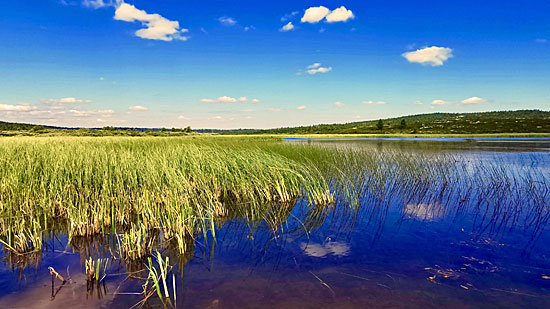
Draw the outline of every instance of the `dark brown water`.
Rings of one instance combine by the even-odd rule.
[[[461,180],[442,190],[441,183],[426,184],[425,191],[407,193],[396,189],[362,190],[358,208],[339,202],[323,214],[316,213],[308,205],[299,201],[275,232],[266,222],[250,222],[244,219],[234,219],[218,223],[215,240],[198,238],[193,249],[187,258],[175,264],[177,257],[166,251],[176,269],[177,307],[194,308],[340,308],[391,307],[414,308],[550,308],[550,238],[547,224],[550,217],[550,155],[548,144],[543,141],[474,143],[452,142],[441,143],[398,141],[326,141],[325,147],[371,147],[372,151],[392,149],[410,155],[437,156],[444,153],[461,162],[461,168],[453,171]],[[112,239],[79,240],[68,246],[66,237],[60,235],[49,239],[40,257],[30,264],[18,264],[18,260],[5,254],[0,265],[0,308],[131,307],[144,297],[134,294],[141,292],[144,273],[135,273],[129,277],[127,272],[133,270],[119,260],[112,260],[105,282],[98,287],[87,286],[83,271],[83,256],[112,256]],[[71,281],[65,284],[55,281],[53,288],[48,268],[52,266]],[[510,182],[500,185],[492,176],[506,174]],[[146,306],[163,307],[157,297],[152,297]],[[390,180],[383,188],[393,188]]]

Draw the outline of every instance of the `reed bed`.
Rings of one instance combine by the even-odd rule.
[[[215,238],[216,227],[235,219],[243,219],[252,233],[263,224],[275,233],[292,215],[295,205],[299,205],[299,229],[308,232],[324,224],[328,218],[341,228],[352,227],[358,217],[365,216],[377,226],[383,227],[391,205],[402,205],[403,218],[424,214],[426,220],[438,216],[471,215],[472,228],[480,232],[496,233],[515,227],[534,230],[534,241],[550,221],[550,176],[547,169],[532,168],[533,162],[520,162],[519,166],[527,166],[522,170],[511,169],[497,159],[481,163],[466,160],[459,155],[433,150],[422,152],[396,148],[380,148],[376,144],[356,146],[326,143],[298,144],[282,143],[277,139],[244,137],[186,137],[180,138],[126,137],[79,138],[75,137],[51,137],[47,138],[8,138],[0,140],[0,206],[0,240],[6,249],[17,255],[40,251],[45,238],[53,231],[67,233],[72,241],[88,236],[113,238],[118,246],[118,256],[128,261],[143,260],[157,250],[171,248],[184,260],[188,260],[196,237],[207,239],[208,232]]]
[[[41,250],[44,234],[52,227],[62,225],[70,237],[114,234],[118,236],[129,259],[143,258],[153,251],[147,244],[157,236],[162,241],[176,241],[183,250],[186,240],[198,233],[214,232],[214,218],[226,216],[231,208],[247,207],[248,217],[261,216],[253,210],[270,203],[291,204],[298,198],[306,198],[310,204],[324,205],[331,201],[328,184],[318,171],[280,155],[258,148],[258,141],[208,138],[21,138],[0,140],[0,225],[0,237],[5,248],[18,253],[24,253]]]

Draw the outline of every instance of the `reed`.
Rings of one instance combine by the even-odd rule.
[[[353,227],[353,220],[362,214],[377,223],[384,224],[390,204],[402,204],[404,218],[421,206],[427,214],[436,211],[448,214],[472,213],[473,228],[482,232],[496,233],[512,226],[532,228],[539,234],[550,219],[549,203],[550,195],[548,170],[532,169],[514,173],[496,159],[489,164],[471,164],[455,155],[431,149],[423,152],[381,148],[374,144],[357,147],[351,144],[288,144],[272,138],[191,136],[187,137],[95,137],[0,138],[0,228],[0,241],[5,249],[15,254],[40,251],[44,237],[53,230],[67,233],[71,240],[89,236],[111,237],[116,239],[119,256],[128,261],[144,260],[158,250],[170,247],[182,257],[190,255],[196,237],[215,238],[216,225],[237,218],[244,219],[252,231],[264,221],[275,233],[289,217],[295,205],[302,207],[301,228],[308,232],[325,223],[327,217]]]
[[[151,254],[153,243],[176,240],[183,252],[184,242],[198,233],[213,233],[215,218],[227,216],[229,210],[241,207],[257,208],[270,203],[290,203],[301,197],[308,199],[309,203],[322,205],[330,202],[329,186],[319,172],[285,157],[259,148],[262,140],[223,138],[87,138],[56,137],[52,138],[21,138],[0,140],[0,183],[0,238],[5,247],[18,253],[40,250],[44,235],[53,225],[62,225],[70,237],[116,234],[127,259],[139,259]],[[161,236],[156,241],[153,235]]]

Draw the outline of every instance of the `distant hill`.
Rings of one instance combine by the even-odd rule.
[[[550,112],[537,110],[520,110],[516,111],[505,111],[470,113],[437,113],[413,115],[387,119],[337,124],[329,124],[295,127],[239,132],[233,133],[246,134],[371,134],[389,133],[436,134],[477,134],[500,133],[550,133]]]
[[[504,111],[473,113],[435,113],[406,116],[386,119],[338,124],[328,124],[260,130],[241,129],[237,130],[224,130],[206,129],[194,130],[194,132],[201,133],[236,134],[240,135],[257,134],[379,134],[383,133],[404,134],[478,134],[501,133],[550,133],[550,112],[538,110],[518,110],[516,111]],[[108,130],[98,128],[94,129],[86,129],[68,128],[4,122],[0,121],[0,131],[32,131],[28,134],[47,132],[60,132],[60,134],[83,135],[123,135],[129,132],[134,135],[143,133],[162,132],[162,129],[131,128],[112,128]]]
[[[0,121],[0,131],[4,131],[23,130],[30,130],[34,128],[40,127],[40,126],[29,124],[17,123],[13,123]]]

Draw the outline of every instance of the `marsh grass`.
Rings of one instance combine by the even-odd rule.
[[[259,209],[269,203],[291,203],[297,198],[306,198],[310,204],[324,205],[331,201],[328,184],[319,172],[285,157],[259,148],[259,141],[204,138],[96,138],[31,138],[1,139],[0,144],[0,203],[0,237],[5,248],[20,254],[41,250],[44,234],[53,225],[64,225],[70,239],[75,237],[116,234],[127,259],[139,259],[151,254],[155,243],[176,240],[183,251],[184,242],[198,234],[214,233],[215,218],[227,216],[229,209],[247,208],[246,214],[251,217],[260,216]]]
[[[0,241],[12,257],[42,251],[43,241],[55,231],[68,234],[72,244],[78,246],[79,240],[94,237],[110,238],[117,245],[114,254],[126,261],[146,261],[153,253],[168,248],[176,252],[181,265],[190,258],[197,238],[204,240],[216,238],[215,231],[227,222],[238,220],[245,222],[251,234],[264,224],[274,233],[278,233],[288,219],[300,221],[299,229],[308,233],[330,220],[341,228],[352,227],[358,217],[365,217],[381,231],[386,220],[390,205],[403,204],[403,221],[421,211],[425,216],[437,212],[448,215],[472,214],[472,229],[482,233],[496,233],[516,227],[534,230],[533,242],[540,236],[550,217],[549,205],[550,195],[548,172],[532,169],[513,172],[497,159],[488,164],[469,162],[456,155],[438,151],[410,152],[405,149],[385,149],[376,145],[356,147],[337,144],[286,144],[272,138],[232,137],[139,138],[119,137],[86,138],[67,137],[7,138],[0,142],[0,208]],[[296,204],[302,209],[297,218],[293,214]]]

